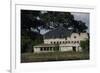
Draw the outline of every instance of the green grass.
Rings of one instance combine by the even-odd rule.
[[[85,60],[89,59],[89,54],[85,52],[50,52],[46,53],[22,53],[21,56],[21,61],[22,63],[33,62],[41,62],[54,61],[63,61],[67,60],[65,61],[70,60]]]

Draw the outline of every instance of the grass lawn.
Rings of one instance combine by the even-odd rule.
[[[22,53],[21,56],[21,61],[22,63],[33,62],[41,62],[54,61],[63,61],[67,60],[65,61],[70,60],[88,60],[89,58],[89,53],[83,52],[50,52],[46,53]]]

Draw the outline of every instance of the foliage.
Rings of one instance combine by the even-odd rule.
[[[81,48],[82,46],[83,51],[85,51],[89,52],[89,39],[85,40],[87,41],[81,41],[80,44]]]
[[[51,28],[56,28],[60,26],[64,26],[66,29],[70,27],[73,28],[74,33],[75,32],[86,32],[84,31],[88,28],[87,27],[84,22],[80,21],[74,20],[74,16],[69,12],[54,12],[48,11],[47,13],[41,14],[40,13],[40,18],[44,23],[45,21],[45,27],[49,28],[53,27]]]
[[[43,37],[39,34],[34,32],[30,32],[24,31],[26,32],[22,32],[21,35],[21,51],[22,53],[27,52],[32,52],[33,50],[32,51],[33,46],[39,44],[43,42]]]
[[[25,10],[21,10],[21,28],[24,29],[30,30],[31,28],[35,28],[39,31],[41,30],[37,28],[40,26],[46,29],[52,29],[56,28],[60,26],[64,26],[66,29],[70,27],[73,28],[74,33],[75,32],[82,32],[86,31],[87,27],[84,22],[80,21],[74,20],[74,16],[69,12],[60,12],[46,11],[45,13],[41,13],[41,11],[37,11]]]

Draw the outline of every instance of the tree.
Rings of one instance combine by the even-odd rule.
[[[36,11],[26,10],[21,10],[21,50],[22,54],[24,52],[32,52],[33,45],[36,45],[38,41],[38,44],[43,42],[42,39],[43,39],[42,35],[38,33],[31,30],[31,28],[35,28],[38,29],[38,25],[39,26],[43,23],[37,19],[38,15],[39,17],[40,11]]]
[[[87,28],[87,27],[84,22],[80,21],[74,20],[74,16],[69,12],[57,12],[47,11],[46,13],[42,14],[40,14],[40,18],[42,22],[43,21],[45,23],[44,26],[45,28],[50,29],[56,28],[60,26],[64,26],[67,30],[70,26],[72,28],[73,32],[85,32]]]
[[[37,28],[37,27],[42,25],[43,24],[42,21],[37,19],[37,18],[40,14],[40,11],[36,11],[26,10],[21,10],[21,30],[26,30],[31,31],[31,28]]]
[[[81,41],[80,44],[81,48],[82,46],[83,51],[88,52],[89,52],[89,39],[84,40],[86,41]]]
[[[41,19],[44,23],[45,21],[45,26],[48,26],[48,28],[56,28],[60,26],[66,26],[68,29],[67,25],[68,26],[72,24],[72,20],[74,20],[73,14],[72,16],[70,12],[53,12],[49,11],[45,13],[40,16]]]

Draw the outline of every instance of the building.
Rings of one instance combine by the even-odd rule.
[[[71,30],[67,29],[63,28],[65,27],[60,27],[55,29],[51,31],[50,31],[44,35],[44,43],[42,44],[38,44],[40,45],[33,46],[33,49],[35,53],[44,52],[49,52],[62,51],[60,52],[66,51],[70,51],[81,52],[82,50],[81,46],[80,45],[80,41],[83,41],[89,38],[88,35],[88,33],[73,33]]]

